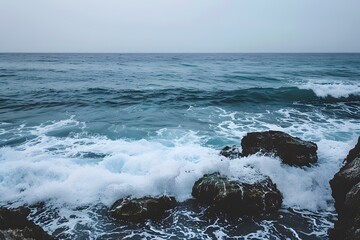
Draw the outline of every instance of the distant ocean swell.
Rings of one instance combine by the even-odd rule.
[[[360,100],[360,87],[351,85],[343,87],[335,85],[324,85],[308,84],[303,86],[297,87],[267,88],[256,88],[232,90],[223,90],[203,91],[196,89],[184,89],[180,88],[172,89],[134,90],[127,89],[123,90],[119,90],[103,88],[89,88],[85,90],[53,90],[49,89],[37,90],[28,92],[26,96],[3,96],[0,100],[2,104],[1,109],[10,109],[21,110],[27,107],[32,108],[59,106],[76,106],[80,107],[87,106],[95,106],[99,104],[118,106],[141,104],[145,102],[161,105],[169,105],[173,104],[176,107],[188,106],[193,104],[204,105],[212,105],[219,106],[239,103],[244,104],[291,104],[295,102],[317,104],[343,102],[356,102]]]

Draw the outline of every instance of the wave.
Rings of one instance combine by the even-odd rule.
[[[353,102],[360,101],[360,86],[333,84],[324,85],[314,84],[307,84],[299,87],[265,88],[256,88],[229,90],[217,90],[207,91],[195,89],[179,88],[138,90],[130,89],[119,90],[104,88],[91,88],[84,90],[64,90],[44,89],[32,91],[25,94],[18,95],[12,94],[7,96],[3,95],[0,100],[4,103],[0,109],[8,109],[21,111],[25,109],[29,109],[59,107],[78,107],[103,105],[112,107],[117,106],[126,106],[144,103],[178,108],[187,107],[192,105],[205,106],[230,106],[234,105],[239,106],[249,104],[291,104],[295,103],[314,104],[345,102]]]
[[[105,136],[92,136],[83,131],[79,133],[63,137],[53,136],[52,132],[56,132],[63,128],[65,132],[70,128],[85,129],[86,124],[71,118],[65,120],[53,122],[34,127],[22,127],[23,134],[37,137],[15,146],[5,146],[0,149],[0,191],[3,193],[0,200],[2,203],[11,202],[19,204],[30,204],[47,200],[57,204],[79,206],[97,203],[101,203],[108,206],[117,199],[129,195],[139,196],[167,193],[175,195],[179,201],[183,201],[191,197],[191,189],[194,182],[205,173],[219,171],[223,174],[230,176],[240,177],[248,181],[257,176],[259,172],[270,176],[284,195],[284,205],[291,207],[297,206],[306,209],[326,209],[331,198],[328,183],[329,178],[337,169],[341,158],[345,155],[350,143],[327,140],[318,141],[319,149],[320,165],[310,169],[303,169],[284,166],[276,159],[257,155],[232,161],[221,161],[219,150],[203,145],[204,138],[193,132],[184,131],[182,135],[166,134],[167,129],[161,129],[157,138],[145,140],[110,139]]]
[[[351,101],[359,99],[360,91],[360,85],[330,84],[324,84],[322,85],[309,83],[303,86],[297,87],[263,88],[252,88],[228,90],[204,90],[184,88],[146,89],[148,90],[128,89],[119,90],[104,88],[90,88],[85,92],[78,92],[78,94],[103,95],[109,95],[109,97],[116,95],[115,99],[128,99],[148,100],[162,98],[167,101],[213,101],[210,103],[235,102],[255,102],[282,101],[287,102],[292,101],[305,101],[318,100],[323,101],[325,96],[330,96],[334,98],[350,98],[347,100]]]
[[[249,182],[256,180],[260,173],[267,175],[276,183],[284,198],[283,207],[298,208],[303,215],[303,209],[327,211],[332,210],[332,199],[328,182],[340,166],[342,159],[353,145],[352,135],[345,139],[331,140],[331,136],[326,135],[327,130],[336,128],[340,131],[351,132],[358,124],[339,123],[328,118],[324,126],[309,122],[290,123],[292,127],[282,128],[283,124],[275,121],[272,125],[266,122],[266,116],[225,111],[217,108],[214,114],[223,119],[215,129],[215,133],[228,139],[235,138],[237,142],[246,132],[268,128],[282,130],[302,138],[316,140],[319,147],[319,164],[311,168],[296,168],[281,164],[279,159],[257,155],[230,161],[219,156],[219,150],[205,143],[209,140],[209,136],[183,129],[159,129],[157,135],[146,139],[132,140],[124,137],[112,138],[99,134],[90,134],[86,123],[76,120],[75,116],[59,121],[51,121],[35,126],[22,125],[11,131],[18,136],[34,136],[16,145],[7,145],[0,147],[0,203],[15,206],[44,202],[51,208],[34,217],[43,224],[49,232],[75,230],[78,224],[98,224],[99,218],[92,219],[99,205],[109,206],[119,198],[131,195],[137,197],[167,193],[176,196],[178,201],[185,201],[191,198],[191,190],[195,181],[204,174],[218,171],[230,177],[237,177]],[[285,122],[291,120],[293,112],[284,110],[278,113]],[[194,107],[188,111],[195,112],[200,108]],[[326,233],[327,225],[320,228]],[[58,209],[55,217],[52,208]],[[182,213],[186,216],[190,216],[192,212]],[[86,209],[79,212],[75,209]],[[317,139],[312,134],[318,135]],[[68,222],[62,221],[69,218]],[[313,116],[307,116],[309,120]],[[247,120],[252,124],[246,124]],[[62,132],[70,134],[58,134]],[[72,238],[68,236],[63,239]]]
[[[357,100],[359,99],[355,96],[360,96],[360,84],[349,83],[339,82],[315,82],[311,81],[301,86],[299,86],[299,89],[306,89],[311,90],[319,97],[325,98],[323,97],[343,98],[356,97],[356,101]]]

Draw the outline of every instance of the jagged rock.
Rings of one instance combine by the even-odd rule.
[[[349,163],[355,159],[355,158],[360,157],[360,138],[359,136],[358,141],[355,147],[349,151],[349,153],[346,158],[345,161],[345,162]]]
[[[317,145],[313,142],[301,140],[300,138],[290,136],[290,135],[280,131],[267,131],[265,132],[255,132],[249,133],[243,138],[241,142],[242,150],[242,155],[245,156],[251,155],[260,152],[266,155],[273,155],[277,156],[281,159],[283,163],[299,167],[308,166],[317,162]]]
[[[148,219],[157,219],[161,218],[166,211],[176,206],[176,201],[174,197],[167,196],[163,195],[164,196],[154,197],[132,198],[129,197],[117,200],[110,209],[109,214],[112,218],[120,220],[127,220],[131,221],[138,222],[144,221]]]
[[[334,178],[330,181],[331,189],[332,187],[333,192],[332,194],[335,200],[335,207],[338,208],[342,208],[347,194],[353,186],[360,182],[360,158],[356,158],[356,159],[342,167],[339,172],[335,174]]]
[[[55,240],[55,238],[46,233],[43,229],[27,219],[30,212],[30,210],[26,208],[8,209],[9,208],[0,207],[0,239],[13,240],[39,240],[37,239],[46,240]]]
[[[241,182],[240,180],[231,180],[224,176],[221,176],[218,172],[204,175],[203,177],[196,181],[192,189],[192,195],[199,201],[206,204],[210,204],[218,210],[224,212],[231,214],[255,214],[274,211],[281,207],[282,197],[276,186],[269,177],[264,176],[261,180],[254,183]]]
[[[335,224],[334,229],[330,229],[330,239],[343,239],[345,240],[360,239],[360,168],[360,137],[357,144],[352,150],[351,149],[345,161],[345,164],[330,182],[330,184],[332,191],[332,195],[335,200],[335,208],[338,214],[338,220]]]
[[[232,146],[226,146],[220,151],[220,155],[221,155],[227,158],[233,159],[242,157],[242,155],[239,149],[240,148],[234,145]]]

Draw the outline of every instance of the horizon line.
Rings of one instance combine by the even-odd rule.
[[[356,51],[352,52],[350,51],[336,52],[338,51],[330,52],[55,52],[20,52],[14,51],[16,52],[0,52],[0,54],[359,54],[360,52],[360,51]]]

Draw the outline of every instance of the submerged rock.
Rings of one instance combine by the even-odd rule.
[[[148,219],[158,219],[162,217],[166,210],[168,210],[176,206],[176,201],[174,197],[167,196],[163,195],[164,196],[154,197],[132,198],[129,197],[117,200],[110,209],[109,214],[112,218],[120,220],[126,220],[130,221],[139,222],[144,221]]]
[[[345,160],[345,164],[330,182],[330,184],[332,191],[332,195],[335,200],[335,208],[338,214],[338,220],[335,224],[334,229],[330,230],[330,239],[343,239],[347,240],[354,239],[360,239],[360,136],[357,145],[351,150]]]
[[[269,212],[279,209],[281,207],[282,197],[276,186],[269,177],[264,176],[261,180],[253,183],[248,183],[237,180],[231,180],[224,176],[221,176],[218,172],[204,175],[203,177],[196,181],[192,189],[192,194],[198,201],[212,205],[219,210],[231,214],[253,214]]]
[[[242,150],[242,155],[245,156],[251,155],[260,152],[267,155],[274,155],[280,158],[283,163],[299,167],[308,166],[317,162],[317,145],[313,142],[301,140],[300,138],[290,136],[289,134],[279,131],[268,131],[264,132],[255,132],[249,133],[243,138],[241,142]]]
[[[226,146],[220,151],[220,155],[221,155],[228,158],[233,159],[242,157],[242,155],[239,149],[240,148],[234,145],[232,146]]]
[[[45,240],[55,240],[55,238],[46,233],[43,229],[27,219],[30,212],[30,210],[26,208],[8,209],[9,208],[0,207],[0,239],[13,240],[36,240],[40,239]]]

